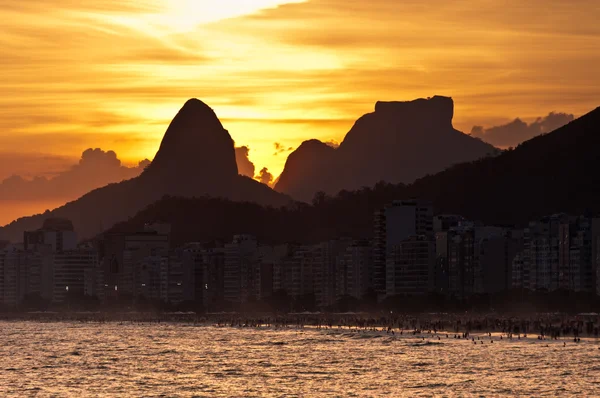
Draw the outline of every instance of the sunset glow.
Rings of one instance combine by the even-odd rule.
[[[439,94],[455,98],[455,127],[468,133],[473,125],[492,126],[518,117],[528,121],[555,111],[580,115],[596,107],[600,92],[600,34],[598,2],[587,0],[569,2],[537,0],[525,3],[513,0],[504,3],[460,1],[449,5],[438,0],[425,6],[420,2],[321,0],[300,1],[270,0],[175,1],[155,0],[149,2],[96,0],[83,3],[67,0],[53,2],[4,0],[0,9],[0,43],[2,47],[0,86],[0,153],[7,157],[39,155],[76,159],[88,146],[113,150],[129,164],[153,157],[170,120],[188,98],[196,97],[211,105],[238,145],[247,145],[257,170],[266,167],[276,176],[281,172],[290,149],[311,138],[341,141],[358,116],[372,111],[376,100],[407,100]],[[32,176],[43,173],[46,166],[42,160],[26,174]],[[19,172],[18,168],[2,167],[0,178]],[[276,153],[274,143],[280,143],[287,151]]]

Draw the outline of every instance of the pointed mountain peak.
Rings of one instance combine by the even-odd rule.
[[[186,112],[206,112],[211,111],[209,112],[215,113],[214,112],[207,104],[200,100],[196,98],[192,98],[188,100],[187,100],[179,112],[179,113]]]
[[[204,124],[204,127],[209,127],[219,129],[223,129],[223,128],[216,114],[212,108],[202,101],[195,98],[193,98],[188,100],[178,112],[170,125],[176,124],[185,125],[191,128],[199,127],[200,124]]]
[[[167,178],[179,178],[222,180],[237,176],[237,165],[235,159],[234,144],[227,130],[224,129],[213,109],[200,100],[194,98],[187,101],[179,111],[170,124],[162,140],[159,150],[147,171],[148,175],[159,174]]]

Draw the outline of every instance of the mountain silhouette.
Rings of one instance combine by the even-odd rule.
[[[430,198],[439,212],[454,212],[475,220],[480,220],[490,224],[525,225],[529,221],[547,215],[562,212],[575,215],[587,213],[600,214],[600,173],[600,158],[597,154],[597,149],[600,145],[600,107],[552,132],[538,136],[519,145],[515,149],[504,151],[501,155],[454,166],[438,174],[420,179],[408,187],[406,195]]]
[[[343,189],[350,190],[373,185],[379,181],[394,183],[409,183],[420,177],[438,172],[454,164],[477,159],[496,153],[497,149],[486,143],[455,130],[452,125],[454,106],[453,101],[450,97],[435,96],[428,99],[419,99],[407,102],[376,102],[375,112],[367,114],[358,119],[336,150],[317,140],[306,141],[289,156],[275,189],[299,200],[310,201],[319,190],[333,195]]]
[[[263,205],[280,206],[290,203],[291,199],[250,178],[238,175],[233,141],[211,108],[198,99],[189,99],[181,109],[169,125],[154,160],[140,176],[91,191],[77,200],[42,215],[21,218],[0,229],[0,239],[8,239],[12,241],[21,241],[24,231],[40,228],[47,217],[71,219],[80,238],[89,238],[134,215],[145,207],[166,195],[223,197],[235,201],[244,201],[255,202]]]
[[[126,222],[115,225],[113,232],[137,231],[147,222],[160,221],[172,223],[173,244],[216,239],[230,239],[233,235],[241,232],[253,234],[265,243],[315,243],[343,236],[358,239],[372,239],[373,227],[373,213],[396,199],[419,198],[433,201],[435,213],[460,214],[471,220],[491,225],[512,225],[525,228],[529,221],[551,214],[562,213],[600,215],[600,159],[597,155],[597,149],[600,145],[600,107],[584,116],[553,132],[539,136],[499,155],[457,165],[437,174],[422,178],[409,185],[401,184],[377,183],[374,187],[351,191],[342,191],[334,196],[327,196],[311,205],[299,204],[293,208],[268,208],[248,203],[235,203],[227,200],[202,198],[190,199],[169,197],[153,204]],[[314,142],[305,145],[314,145],[325,152],[331,151]]]
[[[154,159],[145,172],[144,177],[169,188],[178,189],[186,185],[187,179],[192,178],[200,184],[213,187],[231,184],[232,180],[238,176],[238,172],[235,155],[234,144],[228,132],[224,128],[214,112],[208,105],[197,99],[190,99],[184,105],[169,125]]]

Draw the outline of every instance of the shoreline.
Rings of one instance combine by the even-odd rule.
[[[473,335],[499,335],[517,338],[524,336],[538,336],[542,338],[580,337],[600,338],[600,316],[596,314],[581,314],[577,315],[559,314],[532,314],[528,316],[515,316],[496,314],[423,314],[416,315],[398,314],[394,315],[346,313],[332,314],[310,313],[288,314],[262,314],[248,315],[228,313],[207,314],[185,313],[99,312],[34,312],[30,313],[0,313],[0,322],[80,323],[157,324],[165,324],[241,328],[310,329],[347,332],[359,332],[374,331],[394,334],[435,335],[441,333],[466,337]]]

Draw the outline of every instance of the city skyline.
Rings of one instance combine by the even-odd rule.
[[[47,218],[40,229],[25,232],[21,243],[0,242],[0,308],[23,310],[55,308],[108,308],[115,303],[134,308],[185,308],[203,312],[230,310],[239,311],[320,311],[331,313],[345,308],[358,309],[392,308],[409,312],[417,308],[441,309],[478,308],[495,305],[505,306],[524,292],[543,300],[521,304],[523,311],[533,311],[547,299],[566,293],[580,295],[566,298],[563,304],[569,308],[578,305],[575,297],[588,297],[590,305],[600,300],[600,218],[581,215],[554,214],[530,221],[525,228],[492,226],[470,221],[459,215],[439,214],[434,216],[432,202],[411,199],[393,201],[374,213],[371,236],[363,238],[336,235],[327,240],[313,243],[288,241],[277,244],[261,241],[254,235],[238,231],[232,236],[221,235],[210,241],[189,241],[177,243],[172,236],[181,235],[180,224],[150,223],[129,232],[108,232],[91,241],[78,244],[77,232],[69,219]]]

